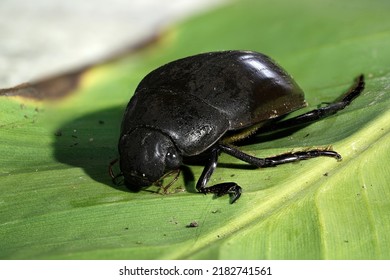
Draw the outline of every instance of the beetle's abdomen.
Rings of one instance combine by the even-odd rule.
[[[268,57],[260,53],[243,51],[226,51],[201,54],[171,62],[153,71],[144,78],[137,88],[137,93],[151,88],[156,90],[163,89],[186,95],[194,95],[227,116],[229,123],[229,130],[239,129],[286,114],[305,106],[304,95],[301,89],[285,71]],[[155,92],[150,90],[147,92]]]

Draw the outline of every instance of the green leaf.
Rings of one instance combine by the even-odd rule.
[[[390,22],[388,18],[390,2],[361,0],[349,1],[269,1],[235,1],[227,6],[191,19],[167,30],[156,44],[120,60],[91,68],[80,77],[79,87],[70,95],[56,101],[34,101],[17,97],[0,96],[1,161],[0,166],[0,258],[5,259],[390,259],[390,168],[387,164],[390,157],[390,101],[389,97],[390,71]],[[305,91],[310,110],[324,102],[332,101],[348,89],[357,75],[364,73],[367,81],[366,90],[352,104],[340,113],[282,137],[259,137],[260,142],[241,147],[246,152],[263,157],[290,151],[330,145],[344,157],[341,163],[327,157],[265,169],[252,169],[235,159],[224,154],[210,183],[216,183],[233,180],[243,187],[243,196],[231,206],[228,197],[215,198],[196,193],[194,185],[202,170],[202,166],[189,166],[167,195],[158,194],[154,188],[134,193],[113,185],[107,171],[109,162],[117,156],[116,148],[122,114],[133,91],[143,76],[156,67],[171,60],[201,52],[226,49],[251,49],[268,54],[286,68]],[[198,227],[186,227],[193,221],[198,223]]]

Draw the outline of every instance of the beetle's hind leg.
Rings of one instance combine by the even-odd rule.
[[[283,121],[272,123],[267,127],[263,127],[268,131],[287,129],[303,125],[306,125],[318,120],[334,114],[343,109],[351,103],[355,98],[359,96],[364,89],[365,85],[364,76],[360,75],[356,80],[355,84],[346,92],[341,100],[326,104],[327,106],[322,107]]]
[[[234,203],[241,195],[242,190],[241,187],[234,182],[228,182],[222,183],[207,187],[207,184],[216,167],[217,167],[217,163],[220,151],[219,147],[216,147],[211,150],[210,157],[197,183],[196,187],[198,191],[204,194],[212,193],[218,196],[222,196],[226,194],[229,194],[231,198],[230,203]]]

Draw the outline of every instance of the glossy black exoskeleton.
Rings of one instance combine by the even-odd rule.
[[[303,91],[285,71],[268,57],[262,54],[250,51],[221,51],[201,54],[177,60],[160,67],[150,73],[141,81],[128,105],[123,118],[119,142],[120,166],[121,172],[127,185],[140,187],[152,185],[170,172],[180,170],[183,160],[201,156],[207,157],[207,162],[196,186],[197,190],[202,193],[214,193],[219,196],[230,193],[232,203],[240,197],[242,188],[232,181],[211,186],[206,186],[217,164],[219,154],[223,152],[257,167],[269,167],[281,164],[323,156],[342,159],[338,153],[329,149],[316,149],[297,152],[291,152],[267,158],[260,158],[249,155],[230,144],[255,134],[260,127],[271,124],[277,129],[283,129],[312,122],[335,113],[345,107],[364,90],[364,80],[362,75],[341,100],[286,120],[281,120],[281,117],[306,105]]]

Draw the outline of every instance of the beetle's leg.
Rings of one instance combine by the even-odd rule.
[[[221,196],[227,194],[231,194],[231,202],[229,203],[234,203],[240,196],[242,190],[240,186],[233,182],[229,182],[218,184],[208,187],[207,188],[207,184],[217,165],[218,158],[220,151],[219,147],[214,147],[211,152],[209,160],[206,165],[197,183],[196,187],[198,191],[205,194],[209,193],[213,193],[217,195],[217,196]]]
[[[202,173],[197,182],[196,188],[199,192],[206,193],[205,188],[210,178],[217,166],[218,157],[220,152],[218,148],[213,148],[210,154],[210,158],[209,158],[207,163],[204,168]]]
[[[330,103],[326,106],[308,112],[289,119],[271,124],[269,128],[265,128],[268,130],[274,130],[286,129],[310,123],[320,119],[334,114],[343,109],[351,103],[364,89],[365,85],[364,77],[365,76],[361,75],[356,79],[356,83],[345,93],[343,98],[339,101],[334,102]]]
[[[230,155],[248,163],[257,167],[261,167],[261,168],[277,166],[277,165],[309,159],[322,156],[331,157],[341,161],[341,155],[334,151],[326,149],[315,149],[304,151],[292,152],[286,153],[271,157],[261,158],[255,157],[247,154],[229,145],[221,144],[219,146],[222,151]]]
[[[208,187],[204,187],[201,192],[205,194],[208,193],[213,193],[218,196],[222,196],[226,194],[230,194],[231,198],[230,202],[231,204],[235,202],[241,195],[242,191],[242,188],[234,182],[225,182]]]

